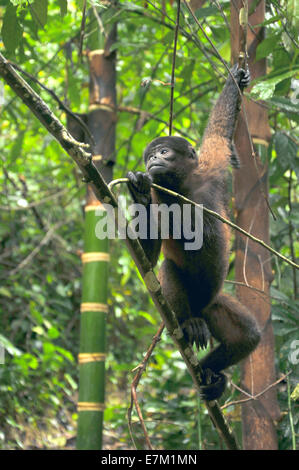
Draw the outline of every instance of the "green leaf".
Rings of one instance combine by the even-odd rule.
[[[298,401],[299,399],[299,384],[297,384],[295,388],[291,394],[291,399],[294,401]]]
[[[27,356],[28,361],[27,365],[32,369],[37,369],[39,364],[37,358],[35,356],[31,355],[28,354],[28,358]]]
[[[147,314],[149,313],[143,311],[139,311],[140,316],[144,317],[148,322],[154,325],[158,324],[157,323],[157,321],[151,316],[153,315]]]
[[[47,21],[48,0],[35,0],[35,1],[31,6],[30,10],[32,17],[39,27],[44,27]]]
[[[297,68],[280,74],[275,74],[275,76],[271,76],[266,78],[262,76],[262,80],[255,84],[250,93],[254,99],[266,100],[270,99],[273,95],[275,90],[275,86],[279,83],[287,78],[292,77],[297,73]]]
[[[16,8],[11,4],[9,4],[6,9],[3,19],[3,23],[1,33],[3,41],[5,47],[9,53],[14,53],[22,37],[22,29],[18,21],[16,13]]]
[[[36,326],[32,328],[32,331],[39,335],[44,335],[45,333],[44,328],[40,326]]]
[[[43,345],[43,350],[45,354],[46,355],[50,355],[48,356],[54,355],[55,351],[55,347],[52,343],[46,342],[44,342]]]
[[[267,100],[266,101],[270,104],[278,108],[285,113],[288,117],[294,121],[299,122],[299,104],[295,102],[297,99],[294,92],[294,101],[291,100],[287,98],[279,96],[279,97],[274,96]]]
[[[274,51],[276,44],[280,41],[281,37],[281,33],[279,32],[274,34],[273,34],[268,37],[261,42],[258,46],[256,52],[256,60],[260,60],[262,58],[266,57],[271,53]]]
[[[285,170],[292,168],[295,163],[295,161],[298,149],[297,145],[289,138],[289,136],[281,132],[277,132],[274,136],[273,140],[274,142],[275,148],[279,162],[280,166]]]
[[[7,338],[0,334],[0,345],[4,347],[8,352],[10,354],[14,356],[19,356],[22,354],[21,350],[20,350],[13,345],[10,340],[7,339]]]
[[[2,295],[6,297],[12,298],[12,295],[10,291],[5,287],[1,287],[0,290],[0,295]]]
[[[64,376],[65,378],[73,389],[74,390],[76,390],[78,388],[77,384],[73,379],[69,373],[65,373]]]
[[[54,327],[51,327],[48,331],[48,335],[51,339],[55,339],[59,337],[60,335],[59,331]]]
[[[291,169],[296,173],[297,178],[299,177],[298,152],[299,148],[295,141],[291,139],[289,135],[288,135],[279,132],[275,134],[274,139],[275,148],[279,160],[279,164],[281,168],[285,171]]]

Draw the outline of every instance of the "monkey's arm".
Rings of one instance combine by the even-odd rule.
[[[224,88],[213,109],[208,122],[204,135],[200,153],[200,161],[205,161],[210,167],[222,165],[226,166],[229,162],[232,152],[232,141],[235,129],[236,122],[240,108],[241,98],[237,83],[241,91],[249,84],[250,78],[249,70],[239,69],[237,64],[231,70],[231,74],[228,78]],[[234,77],[235,81],[233,80],[232,76]]]
[[[153,267],[156,265],[158,260],[161,249],[161,239],[151,239],[150,232],[150,226],[158,223],[154,216],[151,206],[151,179],[147,173],[138,172],[134,173],[129,171],[127,174],[129,181],[128,187],[133,199],[135,203],[144,205],[146,209],[147,215],[147,239],[140,239],[140,242],[147,256]],[[154,229],[152,233],[156,232]]]

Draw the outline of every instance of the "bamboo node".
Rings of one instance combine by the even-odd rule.
[[[105,51],[103,50],[105,49],[94,49],[96,50],[92,50],[88,51],[88,57],[92,57],[96,55],[96,56],[99,55],[103,55]]]
[[[97,103],[89,106],[89,112],[96,111],[98,110],[110,112],[110,113],[115,114],[115,110],[113,106],[108,104],[98,103]]]
[[[106,353],[79,353],[78,356],[78,362],[79,364],[83,364],[93,362],[101,362],[105,361],[106,357]]]
[[[85,206],[85,209],[84,207],[85,212],[92,211],[97,211],[95,210],[104,211],[106,210],[104,206],[100,203],[98,204],[90,204]]]
[[[105,405],[104,403],[96,402],[78,402],[77,405],[77,410],[78,412],[83,411],[104,411],[105,409]]]
[[[109,262],[110,260],[110,254],[105,252],[86,252],[88,253],[84,253],[81,255],[81,259],[83,264],[86,263],[98,261],[104,261]]]
[[[89,302],[82,302],[81,305],[80,309],[81,313],[86,312],[97,312],[108,313],[108,305],[103,303]]]
[[[266,140],[261,138],[257,138],[253,137],[252,140],[254,144],[258,144],[263,145],[267,147],[269,146],[269,142]]]

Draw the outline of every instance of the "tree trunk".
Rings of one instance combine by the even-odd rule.
[[[83,277],[81,315],[80,348],[79,361],[79,385],[77,449],[87,449],[98,450],[102,448],[102,437],[105,383],[106,317],[108,312],[107,293],[109,252],[108,239],[100,240],[96,237],[95,228],[101,214],[103,207],[95,196],[90,186],[88,186],[85,210],[85,251],[82,257],[83,265]],[[98,48],[98,34],[92,44],[92,50],[87,51],[90,70],[90,103],[87,123],[95,142],[92,149],[93,161],[107,183],[112,180],[112,171],[115,158],[115,138],[116,118],[115,111],[106,105],[116,106],[116,73],[115,68],[116,56],[115,52],[110,52],[110,47],[116,40],[116,24],[113,24],[107,37],[103,49]],[[104,26],[107,33],[108,27]]]
[[[242,112],[239,118],[235,136],[235,142],[241,161],[241,169],[234,172],[234,182],[236,223],[243,228],[269,244],[269,210],[266,198],[268,197],[268,176],[267,165],[260,157],[267,155],[267,149],[270,138],[270,131],[266,109],[262,104],[244,99],[245,110],[249,129],[254,144],[255,156],[252,152],[245,119]],[[248,393],[255,395],[262,391],[276,380],[274,361],[274,338],[271,320],[270,298],[249,288],[237,286],[237,293],[242,303],[247,306],[256,318],[262,331],[262,339],[255,351],[242,363],[242,388]],[[242,406],[243,444],[243,449],[277,449],[277,439],[275,423],[279,415],[279,410],[275,388],[272,388],[258,399],[247,402]],[[272,277],[272,273],[269,253],[262,247],[249,240],[241,234],[236,233],[236,280],[262,290],[268,295]],[[255,61],[257,45],[263,40],[263,28],[253,26],[264,22],[265,5],[263,1],[257,2],[250,0],[247,40],[251,78],[253,79],[266,73],[266,60]],[[239,11],[244,2],[239,0],[231,2],[231,39],[233,63],[238,62],[241,31],[239,25]]]

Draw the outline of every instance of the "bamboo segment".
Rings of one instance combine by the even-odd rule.
[[[79,368],[79,379],[78,420],[77,449],[101,449],[102,443],[102,429],[105,394],[105,355],[106,345],[105,330],[106,318],[108,310],[107,301],[107,283],[109,255],[108,250],[108,240],[98,240],[95,235],[95,227],[101,216],[94,210],[86,210],[85,215],[85,233],[84,246],[85,252],[82,256],[83,268],[80,340],[80,352],[78,356]],[[99,212],[104,216],[106,212]]]
[[[98,202],[91,185],[87,185],[87,203],[85,209],[86,222],[85,229],[85,252],[82,257],[83,269],[80,342],[79,369],[78,427],[77,436],[77,449],[101,450],[102,446],[102,438],[105,386],[105,378],[106,322],[108,310],[107,301],[108,266],[110,258],[108,252],[108,239],[100,240],[96,237],[96,224],[106,215],[104,206]],[[89,110],[87,116],[87,124],[94,140],[92,147],[92,160],[95,167],[101,174],[106,182],[110,182],[116,153],[115,149],[116,117],[115,111],[116,107],[116,50],[110,47],[116,42],[117,26],[115,21],[111,22],[111,11],[115,14],[115,2],[107,2],[107,9],[98,11],[104,26],[105,34],[96,28],[93,23],[88,24],[89,33],[87,41],[87,55],[89,66],[90,79],[89,88]]]

